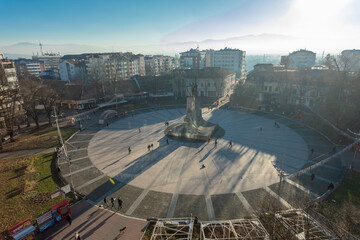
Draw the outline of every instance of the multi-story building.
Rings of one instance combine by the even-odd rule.
[[[145,69],[146,75],[151,76],[159,76],[166,73],[170,72],[175,69],[179,68],[179,62],[176,58],[168,56],[158,55],[151,56],[147,55],[149,56],[145,56]]]
[[[1,86],[7,86],[14,87],[18,86],[18,79],[17,79],[15,63],[6,58],[5,59],[1,53],[0,55],[0,64],[5,74],[5,82],[3,82],[2,81]]]
[[[310,68],[314,66],[315,64],[316,57],[316,53],[307,50],[301,49],[302,50],[291,52],[288,56],[288,58],[285,56],[282,57],[282,65],[285,65],[291,68]]]
[[[188,51],[180,53],[180,67],[183,69],[203,69],[205,66],[205,60],[206,52],[204,51],[200,51],[198,46],[196,49],[191,49]]]
[[[225,69],[215,68],[203,68],[205,69],[197,70],[190,69],[188,70],[175,70],[173,82],[174,86],[173,88],[175,97],[186,97],[187,95],[188,87],[192,85],[195,81],[197,85],[198,96],[213,98],[217,98],[222,97],[227,95],[230,89],[231,85],[235,83],[235,73]]]
[[[145,61],[143,55],[135,55],[131,53],[104,53],[102,54],[92,54],[87,56],[86,65],[86,69],[88,77],[89,82],[96,81],[113,81],[128,80],[132,77],[136,75],[145,76]]]
[[[44,63],[45,71],[53,71],[55,75],[56,78],[59,78],[58,65],[59,67],[61,57],[59,54],[55,54],[51,53],[51,54],[46,53],[42,55],[36,55],[32,56],[33,61],[34,60],[41,61]]]
[[[344,70],[357,73],[358,72],[360,71],[360,50],[358,49],[355,49],[351,50],[345,50],[341,52],[342,58],[343,56],[343,61],[345,62],[346,66],[347,69],[344,69]]]
[[[28,71],[30,75],[39,76],[41,71],[45,71],[45,67],[43,62],[41,61],[21,58],[14,61],[16,65],[24,70]]]
[[[217,51],[212,51],[208,53],[213,55],[212,56],[212,67],[218,67],[223,69],[227,69],[231,71],[236,73],[239,76],[240,80],[245,80],[246,76],[245,65],[245,58],[246,52],[238,49],[225,48]]]
[[[63,60],[59,65],[59,73],[61,81],[71,82],[73,80],[81,80],[81,82],[84,82],[86,75],[86,66],[85,61],[71,60]]]

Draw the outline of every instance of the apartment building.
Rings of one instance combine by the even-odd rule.
[[[159,76],[163,74],[168,73],[175,69],[179,68],[179,60],[173,57],[160,55],[153,55],[155,56],[147,55],[149,56],[145,56],[145,71],[147,76]]]

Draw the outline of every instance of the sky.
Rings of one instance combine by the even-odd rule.
[[[245,50],[249,54],[280,54],[304,48],[320,53],[322,52],[337,53],[344,49],[360,48],[360,0],[149,0],[119,0],[115,1],[105,0],[76,0],[42,0],[0,0],[0,14],[2,21],[0,32],[0,52],[29,54],[40,50],[36,44],[43,42],[45,51],[59,51],[63,54],[97,51],[130,51],[147,54],[180,52],[192,47],[199,45],[201,49],[231,47]],[[23,42],[35,44],[26,46],[14,45]]]

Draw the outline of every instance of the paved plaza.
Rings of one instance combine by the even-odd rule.
[[[167,138],[164,134],[166,120],[171,124],[183,121],[186,109],[173,107],[143,111],[111,122],[108,127],[96,125],[75,135],[66,145],[71,157],[71,176],[66,160],[62,159],[59,164],[63,176],[68,182],[72,181],[76,190],[95,204],[102,203],[103,197],[120,197],[124,203],[118,211],[126,215],[143,218],[156,217],[187,217],[191,214],[204,220],[241,218],[266,211],[286,209],[303,206],[310,200],[326,192],[329,183],[339,181],[344,173],[344,168],[340,156],[323,165],[303,174],[288,178],[280,183],[279,171],[283,170],[289,175],[332,155],[332,143],[315,131],[305,127],[300,124],[275,115],[259,113],[249,113],[241,111],[216,109],[212,111],[203,108],[203,116],[205,120],[218,124],[225,130],[225,136],[217,141],[217,147],[214,140],[204,143],[179,141]],[[317,176],[312,181],[310,176],[313,173]],[[279,128],[275,127],[275,121],[279,124]],[[314,154],[309,150],[314,147]],[[114,185],[109,179],[114,179]],[[147,148],[152,144],[153,148]],[[116,202],[114,208],[118,207]]]

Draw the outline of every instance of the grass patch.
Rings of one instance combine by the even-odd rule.
[[[23,150],[27,150],[41,148],[48,148],[55,147],[59,145],[59,141],[57,129],[56,127],[48,126],[46,127],[41,127],[40,129],[36,129],[32,131],[27,132],[14,137],[15,142],[9,142],[4,144],[2,152],[16,151]],[[61,129],[61,133],[64,140],[66,139],[79,129],[73,128],[63,127]]]
[[[50,193],[56,190],[56,186],[62,186],[62,182],[57,177],[55,173],[54,160],[54,154],[50,153],[42,154],[16,158],[0,160],[0,211],[1,215],[0,220],[0,230],[4,230],[27,218],[33,219],[50,209],[48,208],[64,199],[60,196],[51,200]],[[72,195],[66,198],[70,203],[72,200]]]
[[[345,176],[344,180],[341,186],[327,198],[320,203],[316,208],[316,210],[337,224],[351,233],[360,237],[360,172],[352,171],[348,171]]]

